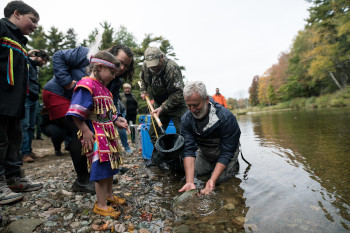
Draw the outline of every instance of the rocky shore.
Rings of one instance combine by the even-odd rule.
[[[186,200],[174,208],[174,198],[179,197],[178,189],[184,184],[184,175],[178,174],[155,167],[147,168],[141,154],[135,151],[132,155],[123,154],[123,167],[127,168],[126,173],[116,175],[118,183],[113,185],[113,192],[119,196],[126,198],[126,203],[118,207],[122,214],[116,219],[96,215],[92,210],[96,197],[95,195],[72,191],[72,185],[76,177],[70,156],[68,151],[64,151],[63,156],[55,156],[51,142],[46,136],[43,140],[33,140],[33,150],[39,158],[33,163],[25,163],[23,167],[27,176],[32,180],[41,182],[45,185],[41,190],[25,193],[22,201],[9,205],[0,205],[0,232],[17,233],[28,233],[32,232],[41,233],[61,232],[68,233],[99,232],[131,232],[135,233],[162,232],[176,232],[180,233],[195,232],[244,232],[245,216],[247,209],[243,195],[243,190],[239,187],[240,180],[235,178],[231,181],[217,187],[215,193],[211,196]],[[251,225],[249,229],[256,231],[256,225]],[[197,186],[202,186],[206,184],[199,180]]]
[[[76,177],[69,153],[66,151],[59,157],[54,155],[53,147],[49,139],[45,138],[44,140],[37,140],[33,141],[33,150],[39,158],[33,163],[25,163],[23,167],[27,176],[32,179],[30,180],[43,182],[44,186],[41,190],[32,192],[24,193],[24,199],[18,203],[0,206],[0,232],[18,233],[33,232],[92,232],[105,228],[104,232],[172,232],[171,222],[159,221],[150,213],[159,211],[155,205],[145,205],[142,201],[144,191],[150,177],[145,171],[142,156],[135,152],[131,155],[123,155],[124,167],[128,168],[127,172],[122,175],[117,175],[118,179],[118,183],[114,185],[113,190],[118,196],[126,197],[127,203],[119,207],[123,214],[116,220],[94,214],[92,209],[97,196],[86,193],[73,192],[71,187]]]

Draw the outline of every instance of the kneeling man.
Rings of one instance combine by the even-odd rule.
[[[184,149],[183,153],[184,161],[184,166],[186,178],[186,184],[178,191],[181,192],[196,188],[194,181],[194,176],[197,176],[211,173],[211,177],[207,182],[205,188],[200,191],[201,194],[208,194],[214,189],[217,182],[221,182],[235,175],[238,171],[239,166],[238,162],[240,129],[235,117],[229,110],[217,103],[210,97],[208,96],[206,88],[203,82],[199,81],[196,81],[187,83],[184,89],[184,98],[189,110],[181,117],[181,134],[184,138]]]

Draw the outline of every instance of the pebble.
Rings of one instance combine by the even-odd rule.
[[[123,157],[124,165],[130,169],[124,175],[117,175],[119,181],[117,185],[113,185],[113,192],[127,199],[126,205],[120,206],[121,216],[116,220],[110,218],[97,215],[92,212],[93,207],[96,200],[96,196],[88,193],[74,192],[71,187],[76,177],[70,155],[66,151],[62,157],[58,158],[54,155],[54,151],[50,139],[44,138],[47,142],[46,149],[44,154],[40,154],[36,148],[43,148],[46,146],[35,147],[33,144],[34,152],[40,157],[33,163],[24,165],[25,173],[34,181],[44,183],[44,187],[37,191],[24,193],[24,199],[20,202],[10,205],[6,205],[0,206],[0,232],[4,232],[10,224],[19,221],[29,219],[40,219],[40,225],[36,227],[36,233],[49,232],[68,232],[72,233],[93,232],[92,227],[93,221],[98,220],[110,221],[110,226],[113,226],[115,232],[137,232],[141,233],[158,232],[193,232],[190,228],[191,224],[182,224],[175,218],[170,206],[173,197],[177,194],[177,190],[169,190],[168,184],[163,184],[163,176],[158,175],[148,168],[145,167],[141,154],[128,155]],[[224,205],[224,210],[235,211],[235,203]],[[150,221],[145,221],[140,217],[143,213],[152,214]],[[197,214],[196,224],[200,224],[203,218]],[[20,232],[21,224],[13,224],[19,227],[12,232]],[[214,231],[220,229],[213,225],[210,230]],[[241,219],[234,219],[241,224]],[[164,197],[164,193],[168,197],[166,201]],[[226,224],[230,223],[232,226],[232,222],[227,220]],[[35,139],[34,143],[39,143]]]

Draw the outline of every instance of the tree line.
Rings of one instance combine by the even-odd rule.
[[[146,102],[141,100],[139,87],[136,81],[140,78],[141,67],[144,60],[144,52],[149,46],[154,44],[159,47],[164,52],[166,56],[171,58],[174,60],[178,60],[174,51],[174,49],[169,40],[168,40],[162,36],[155,36],[152,34],[146,34],[141,43],[138,43],[135,36],[130,32],[129,32],[125,26],[121,26],[117,29],[113,28],[107,21],[100,23],[100,28],[94,28],[88,36],[88,38],[83,39],[82,43],[77,42],[77,34],[73,28],[69,28],[66,32],[62,32],[57,28],[53,26],[47,31],[40,25],[30,36],[28,44],[28,49],[42,49],[48,52],[51,58],[56,51],[64,49],[71,49],[80,46],[84,46],[89,47],[95,40],[96,35],[100,33],[102,36],[102,40],[100,48],[101,50],[106,49],[114,45],[123,44],[131,48],[134,53],[135,67],[135,71],[132,83],[132,92],[139,103],[139,109],[140,113],[145,113],[148,111]],[[42,88],[53,76],[53,69],[52,62],[49,61],[45,66],[40,69],[39,76],[39,82]],[[181,70],[185,70],[185,66],[180,66]]]
[[[308,9],[309,13],[304,29],[299,31],[292,44],[289,52],[282,52],[279,57],[277,64],[272,65],[264,74],[254,76],[249,91],[249,102],[251,106],[262,105],[260,106],[272,105],[299,97],[305,97],[318,96],[334,92],[345,87],[349,83],[350,67],[350,0],[306,0],[313,5]]]

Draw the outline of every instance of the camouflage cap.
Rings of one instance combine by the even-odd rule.
[[[157,47],[151,47],[147,48],[144,54],[145,60],[145,61],[147,68],[154,67],[158,65],[159,63],[159,58],[160,58],[162,54],[161,50]]]

